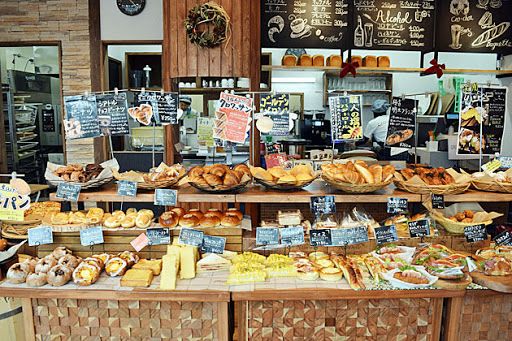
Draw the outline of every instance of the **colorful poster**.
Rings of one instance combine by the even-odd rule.
[[[97,95],[96,98],[98,117],[100,129],[103,136],[107,136],[111,135],[113,136],[129,134],[128,111],[127,97],[126,93],[121,93],[117,94],[107,94]]]
[[[197,137],[198,145],[200,146],[213,147],[214,145],[213,131],[214,123],[214,119],[206,117],[197,117]]]
[[[349,95],[347,96],[334,96],[329,98],[329,106],[331,117],[331,130],[333,143],[348,140],[360,140],[363,138],[362,123],[362,115],[361,111],[362,107],[362,95]]]
[[[272,130],[267,134],[273,136],[285,136],[289,135],[290,128],[289,109],[289,94],[269,94],[267,95],[262,95],[260,102],[260,111],[263,115],[271,118],[273,122]]]
[[[253,102],[252,98],[234,95],[226,93],[221,93],[219,101],[218,109],[215,113],[214,128],[213,137],[226,141],[243,144],[246,139],[253,108]]]

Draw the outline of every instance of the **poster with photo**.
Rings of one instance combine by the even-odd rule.
[[[260,111],[263,115],[271,118],[273,122],[272,130],[267,134],[273,136],[288,136],[290,129],[289,100],[289,94],[268,94],[262,96],[260,100]]]
[[[221,93],[217,110],[215,114],[213,137],[226,141],[243,144],[245,142],[249,128],[249,124],[252,118],[253,102],[252,98],[225,93]]]
[[[81,95],[75,96],[64,96],[65,114],[65,118],[63,121],[66,139],[72,139],[91,138],[101,136],[100,126],[99,125],[97,108],[96,97],[95,95],[89,95],[87,96]]]
[[[417,100],[399,97],[393,97],[390,111],[388,129],[385,145],[389,147],[407,148],[411,148],[415,146],[415,132]]]
[[[332,143],[349,140],[362,140],[363,136],[362,123],[362,95],[349,95],[347,96],[334,96],[329,98],[329,108],[331,116],[331,125]]]

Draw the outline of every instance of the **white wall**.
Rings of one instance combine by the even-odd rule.
[[[7,82],[7,70],[14,70],[30,72],[35,72],[35,66],[40,67],[40,73],[44,73],[59,74],[59,67],[58,46],[23,46],[21,47],[4,47],[0,48],[0,73],[2,82]],[[12,63],[14,54],[18,54],[22,57],[15,57],[15,64]],[[27,62],[30,59],[34,59],[34,63]]]
[[[125,53],[130,52],[162,52],[162,45],[109,45],[107,50],[108,56],[116,59],[122,62],[122,74],[124,87],[128,86],[127,85],[127,81],[125,78]]]
[[[100,6],[101,40],[163,40],[163,15],[162,0],[147,0],[144,10],[139,14],[135,16],[129,16],[121,13],[116,4],[116,0],[101,0]]]

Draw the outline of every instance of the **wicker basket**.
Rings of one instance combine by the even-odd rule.
[[[325,174],[322,175],[323,180],[333,187],[344,192],[349,193],[359,194],[370,193],[380,190],[388,186],[392,182],[391,180],[377,184],[357,184],[345,183],[337,181],[329,177]]]
[[[163,188],[170,188],[176,186],[183,177],[185,177],[186,173],[184,170],[179,174],[179,176],[173,179],[163,180],[159,181],[145,182],[137,182],[137,187],[138,189],[147,190],[151,190]],[[121,181],[126,179],[120,177],[114,176],[116,180]],[[145,173],[140,173],[141,175]]]
[[[267,188],[272,189],[284,191],[289,191],[300,190],[308,186],[319,177],[318,175],[316,176],[310,180],[301,182],[294,184],[277,184],[273,182],[269,182],[261,179],[255,178],[254,177],[255,182],[256,182]]]
[[[473,180],[472,183],[473,187],[478,190],[490,192],[508,193],[512,193],[512,183],[507,183],[492,181],[485,181]]]
[[[28,229],[36,227],[41,224],[41,220],[31,220],[29,221],[2,221],[1,226],[1,230],[3,238],[14,239],[27,239]]]
[[[492,220],[487,221],[479,223],[469,223],[455,222],[444,217],[441,217],[436,215],[432,215],[432,216],[436,222],[442,226],[445,230],[452,234],[463,235],[464,233],[464,228],[468,226],[472,226],[480,224],[485,224],[486,226],[492,224]]]
[[[412,193],[419,194],[431,194],[448,195],[459,194],[463,193],[467,191],[471,185],[471,182],[463,183],[459,184],[441,185],[413,184],[403,181],[395,179],[394,184],[398,189]]]
[[[204,185],[188,181],[191,186],[208,193],[216,194],[235,193],[240,191],[246,187],[251,181],[253,179],[250,179],[246,181],[230,187],[224,185],[220,185],[215,187],[212,187],[208,185]]]
[[[92,179],[85,183],[76,182],[61,180],[47,180],[48,184],[49,184],[56,187],[61,183],[70,183],[78,185],[80,185],[81,189],[84,190],[96,188],[98,188],[102,186],[111,182],[114,178],[112,177],[107,177],[109,178],[97,179]]]

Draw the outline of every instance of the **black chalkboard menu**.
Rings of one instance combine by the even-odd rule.
[[[434,35],[435,11],[435,0],[412,0],[408,1],[398,0],[354,0],[354,9],[353,22],[350,29],[353,31],[353,39],[352,44],[353,48],[383,50],[404,50],[429,51],[433,49]]]
[[[512,17],[512,0],[444,0],[438,2],[440,17],[437,21],[436,30],[436,49],[440,51],[459,52],[483,52],[508,54],[512,53],[512,29],[511,25]]]
[[[96,137],[101,135],[98,119],[96,96],[93,95],[89,96],[76,95],[78,96],[64,96],[65,112],[65,118],[63,122],[64,126],[65,134],[66,139],[75,139]]]
[[[147,92],[142,92],[137,95],[137,104],[149,104],[152,106],[154,117],[156,124],[177,124],[178,122],[177,115],[178,103],[178,93],[173,93],[151,92],[145,91]]]
[[[289,113],[289,94],[271,94],[267,95],[262,95],[260,102],[260,111],[266,116],[270,117],[273,121],[273,125],[272,129],[269,134],[273,136],[284,136],[288,135],[290,130]]]
[[[315,48],[326,48],[341,49],[347,47],[349,34],[348,27],[348,11],[351,0],[261,0],[261,35],[262,47]]]
[[[106,136],[113,135],[111,136],[129,134],[128,111],[127,97],[126,93],[121,93],[117,94],[104,94],[96,95],[96,99],[99,124],[102,135]]]
[[[333,96],[329,98],[329,108],[331,116],[331,139],[333,143],[349,140],[359,140],[363,139],[362,120],[362,95],[349,95],[347,96]]]
[[[393,97],[389,118],[388,131],[385,144],[390,147],[409,148],[415,146],[415,137],[414,139],[415,130],[416,114],[417,100],[398,97]]]

